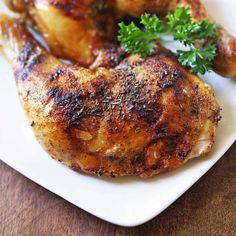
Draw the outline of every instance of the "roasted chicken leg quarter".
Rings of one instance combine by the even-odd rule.
[[[32,127],[38,140],[51,156],[74,169],[99,175],[109,175],[114,176],[135,175],[143,177],[149,177],[161,172],[177,168],[192,158],[203,156],[209,153],[214,142],[217,125],[220,117],[219,113],[220,109],[216,101],[212,88],[196,76],[190,73],[178,63],[174,55],[159,45],[153,56],[142,59],[136,55],[132,55],[124,59],[119,65],[112,69],[100,68],[96,70],[91,70],[73,65],[65,64],[48,53],[35,41],[21,21],[0,15],[0,45],[13,68],[20,99]]]
[[[100,1],[90,0],[82,0],[78,1],[70,0],[5,0],[9,7],[14,10],[23,13],[27,19],[31,19],[36,28],[41,32],[48,44],[50,49],[55,55],[78,62],[82,65],[93,68],[100,66],[108,66],[112,67],[121,61],[124,53],[118,49],[114,37],[116,30],[117,22],[122,16],[130,15],[133,17],[139,17],[146,12],[164,16],[169,12],[173,12],[177,7],[182,6],[190,7],[193,19],[197,21],[201,19],[212,19],[208,14],[204,6],[200,0],[154,0],[150,1],[144,0],[104,0]],[[221,75],[228,77],[236,77],[236,39],[220,26],[218,26],[218,33],[215,40],[218,50],[218,55],[214,62],[214,70]]]

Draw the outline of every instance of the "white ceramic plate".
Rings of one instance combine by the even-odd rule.
[[[219,102],[222,108],[222,114],[223,118],[219,127],[216,143],[212,152],[207,158],[192,160],[183,167],[175,171],[165,174],[163,174],[151,179],[143,180],[135,177],[115,178],[99,178],[77,173],[51,159],[48,154],[44,152],[35,139],[32,131],[26,120],[18,99],[12,72],[11,68],[4,58],[0,55],[0,105],[1,109],[0,122],[0,156],[3,161],[21,173],[42,186],[53,192],[77,206],[105,220],[119,225],[128,226],[133,226],[141,224],[156,216],[171,204],[189,188],[205,173],[214,165],[233,143],[236,139],[236,83],[230,79],[222,78],[214,74],[209,74],[204,77],[214,88]],[[212,15],[230,31],[236,35],[236,1],[205,0],[207,7]],[[0,1],[0,11],[4,10],[3,4]]]

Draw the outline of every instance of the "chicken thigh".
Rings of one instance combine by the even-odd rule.
[[[159,45],[153,55],[143,59],[136,55],[130,55],[115,67],[110,69],[102,68],[91,70],[75,65],[65,64],[44,50],[33,38],[21,21],[0,15],[0,44],[3,51],[13,68],[20,99],[30,123],[39,142],[53,158],[64,163],[74,169],[99,175],[121,176],[128,175],[135,175],[143,177],[149,177],[161,172],[177,168],[192,158],[204,156],[210,152],[214,142],[217,125],[220,118],[220,109],[211,87],[180,65],[172,53]]]

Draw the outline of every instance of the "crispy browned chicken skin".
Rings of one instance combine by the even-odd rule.
[[[130,56],[124,60],[114,69],[99,68],[93,71],[73,65],[64,64],[41,48],[28,32],[25,27],[20,21],[0,15],[0,43],[6,56],[13,67],[20,99],[38,140],[51,156],[76,170],[81,170],[85,172],[115,176],[132,175],[147,177],[176,168],[191,158],[208,154],[212,147],[219,118],[219,107],[214,96],[212,88],[181,66],[171,52],[159,46],[153,56],[142,59],[136,55]]]
[[[113,66],[120,62],[123,57],[123,53],[114,42],[114,36],[116,29],[116,19],[127,14],[134,17],[138,17],[145,12],[154,13],[165,16],[169,11],[173,11],[179,6],[188,6],[191,8],[193,17],[196,21],[203,18],[207,18],[211,19],[207,13],[205,8],[199,0],[156,0],[152,1],[142,0],[34,0],[30,1],[26,0],[5,0],[11,8],[17,11],[22,12],[26,15],[30,16],[37,28],[42,33],[54,55],[69,59],[78,62],[82,65],[88,67],[92,64],[91,68],[102,66]],[[218,28],[218,35],[215,40],[218,48],[218,55],[214,63],[214,70],[221,75],[229,77],[236,77],[236,39],[227,33],[220,25]]]

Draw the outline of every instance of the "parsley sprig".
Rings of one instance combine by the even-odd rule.
[[[185,7],[178,7],[174,13],[170,13],[166,16],[167,24],[165,24],[155,15],[151,15],[146,13],[141,16],[141,20],[140,22],[144,29],[141,29],[132,22],[127,26],[123,22],[119,23],[120,30],[119,31],[118,40],[126,50],[131,53],[135,53],[141,55],[141,57],[145,57],[151,54],[157,46],[155,42],[161,39],[161,37],[167,33],[172,33],[174,40],[181,42],[189,49],[187,50],[177,50],[178,59],[180,63],[188,68],[191,72],[196,73],[204,74],[208,71],[212,70],[212,65],[217,53],[216,45],[212,42],[218,32],[215,24],[206,19],[196,22],[192,20],[190,9]]]
[[[165,30],[163,23],[159,20],[157,16],[145,13],[145,14],[141,16],[141,20],[140,22],[144,27],[144,29],[142,30],[136,26],[132,21],[131,24],[130,24],[126,26],[123,22],[119,23],[120,30],[119,31],[118,39],[122,44],[126,51],[138,54],[144,57],[148,55],[155,49],[156,45],[156,44],[152,42],[159,39],[161,35]]]

